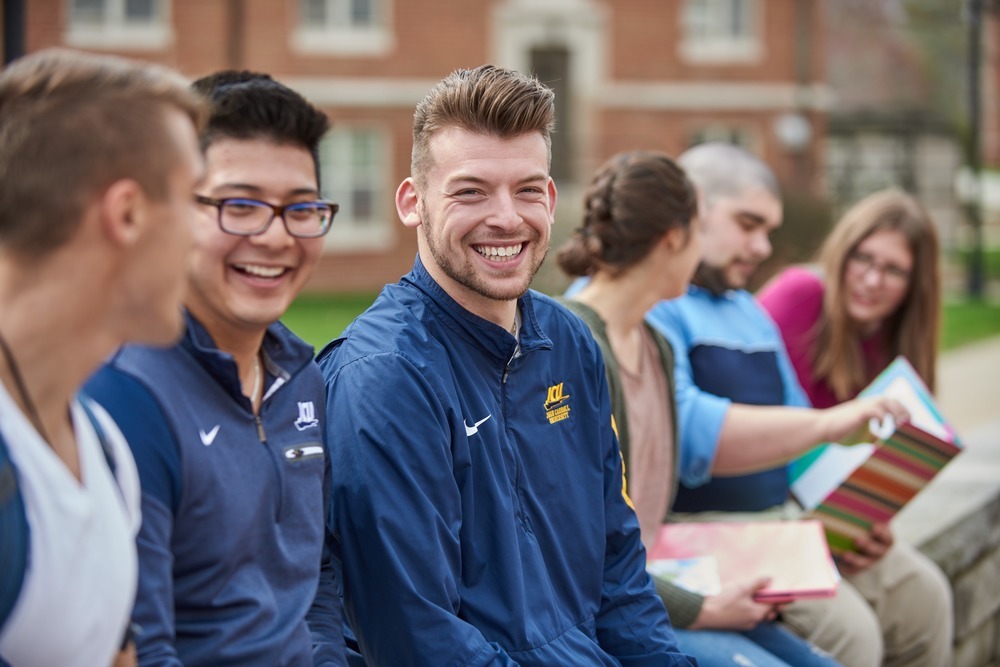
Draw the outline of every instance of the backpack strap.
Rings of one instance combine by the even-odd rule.
[[[0,628],[5,624],[21,591],[28,560],[29,530],[24,503],[19,487],[17,472],[10,458],[6,442],[0,433],[0,539],[4,547],[0,550]],[[4,664],[1,657],[0,664]]]
[[[117,472],[115,458],[104,429],[93,410],[92,404],[93,400],[81,392],[78,397],[80,404],[92,425],[100,443],[109,468],[117,481]]]

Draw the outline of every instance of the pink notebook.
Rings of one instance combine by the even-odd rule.
[[[721,584],[764,576],[772,577],[769,586],[757,592],[754,597],[758,602],[775,604],[804,599],[831,597],[835,594],[839,580],[826,540],[822,523],[816,520],[795,521],[676,523],[663,525],[648,555],[652,571],[656,561],[691,559],[709,556],[714,558]]]

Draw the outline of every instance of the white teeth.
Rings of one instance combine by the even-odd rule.
[[[505,261],[518,255],[522,251],[523,244],[518,244],[509,246],[475,246],[476,251],[488,259],[494,260]]]
[[[240,270],[249,274],[256,276],[268,278],[274,278],[279,276],[286,270],[282,267],[271,267],[256,265],[238,264],[234,266]]]

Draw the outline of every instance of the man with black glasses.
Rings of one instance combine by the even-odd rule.
[[[140,581],[133,620],[144,629],[137,642],[141,665],[343,665],[342,625],[337,595],[315,597],[320,579],[333,576],[322,558],[330,472],[323,425],[324,386],[311,349],[278,322],[313,270],[337,207],[319,198],[318,143],[329,125],[325,116],[297,94],[263,74],[225,72],[197,81],[193,87],[211,99],[213,112],[202,138],[208,174],[195,197],[195,246],[189,261],[185,335],[180,344],[165,351],[130,345],[118,353],[87,387],[118,421],[133,450],[141,478],[143,522],[139,533]]]

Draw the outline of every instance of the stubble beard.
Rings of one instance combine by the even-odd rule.
[[[523,283],[514,288],[504,290],[476,271],[471,262],[460,265],[450,253],[438,245],[434,230],[434,224],[424,220],[424,238],[429,252],[437,266],[452,280],[469,290],[490,300],[506,302],[516,300],[525,294],[549,252],[547,246],[539,259],[535,261]],[[540,236],[535,234],[521,251],[539,247],[541,243]],[[464,261],[464,255],[459,258]]]
[[[736,289],[742,289],[744,285],[732,285],[727,277],[725,269],[707,264],[704,261],[699,263],[691,282],[696,285],[708,291],[715,296],[720,296],[728,291]]]

